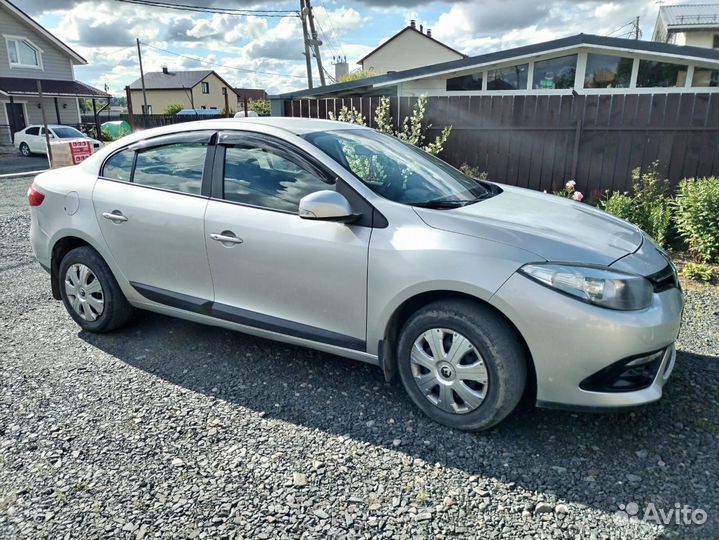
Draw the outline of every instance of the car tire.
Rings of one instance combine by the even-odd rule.
[[[69,251],[61,261],[57,278],[62,300],[68,312],[75,322],[84,330],[96,333],[110,332],[126,324],[133,315],[134,309],[127,300],[108,266],[98,252],[89,246],[82,246]]]
[[[23,156],[28,157],[32,154],[29,147],[26,142],[25,144],[24,142],[20,144],[19,149],[20,152]]]
[[[521,340],[514,329],[491,308],[469,300],[451,300],[431,303],[417,311],[403,326],[398,341],[398,369],[403,385],[413,402],[430,418],[446,426],[467,431],[478,431],[490,428],[505,418],[518,404],[525,389],[527,374],[527,359]]]

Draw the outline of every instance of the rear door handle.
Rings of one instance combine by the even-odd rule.
[[[120,212],[116,210],[112,212],[104,212],[102,215],[104,218],[112,221],[118,223],[125,222],[129,219]]]
[[[239,244],[243,243],[242,239],[237,237],[230,231],[224,231],[221,233],[211,233],[210,238],[214,240],[222,243]]]

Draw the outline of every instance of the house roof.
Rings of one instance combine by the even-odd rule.
[[[407,32],[414,32],[454,53],[455,53],[465,58],[468,56],[460,52],[437,40],[431,36],[424,33],[411,26],[407,26],[373,50],[357,61],[357,64],[361,64],[365,60],[380,50],[399,37]]]
[[[688,26],[695,27],[699,25],[714,27],[719,27],[719,3],[705,3],[701,4],[675,5],[660,6],[659,15],[668,27],[676,26],[679,27]]]
[[[28,25],[41,34],[71,57],[78,64],[86,65],[87,61],[81,56],[62,41],[33,19],[27,14],[8,0],[0,0],[0,7],[4,7]]]
[[[158,72],[148,72],[144,73],[144,82],[146,90],[164,90],[190,88],[194,87],[200,82],[213,73],[212,69],[195,71],[169,71],[166,73],[162,71]],[[130,89],[142,89],[142,84],[141,79],[139,78],[129,85]]]
[[[65,96],[95,98],[110,98],[110,94],[78,81],[40,79],[44,96]],[[20,95],[38,95],[37,86],[38,79],[9,77],[0,77],[0,94],[17,96]]]
[[[609,37],[589,34],[579,34],[536,44],[514,48],[432,65],[395,72],[389,74],[315,88],[289,92],[270,97],[270,99],[288,99],[342,93],[346,95],[363,93],[375,87],[384,87],[402,81],[423,78],[438,74],[469,69],[475,66],[500,62],[512,59],[547,53],[553,50],[584,46],[594,46],[657,54],[663,54],[719,62],[719,50],[699,47],[681,46],[666,43]]]
[[[250,100],[261,100],[267,98],[267,93],[264,89],[242,88],[234,88],[235,92],[240,99],[246,97]]]

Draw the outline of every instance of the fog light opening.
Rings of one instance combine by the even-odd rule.
[[[587,391],[608,392],[624,392],[640,390],[649,387],[655,380],[665,354],[666,348],[658,351],[623,359],[597,372],[584,380],[580,384],[580,388]]]

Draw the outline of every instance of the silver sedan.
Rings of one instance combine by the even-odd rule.
[[[526,392],[541,406],[593,409],[632,406],[658,400],[675,361],[674,345],[682,313],[682,296],[674,267],[663,252],[637,228],[586,205],[550,195],[469,178],[442,161],[396,139],[367,128],[329,121],[281,118],[253,118],[194,122],[140,132],[105,147],[80,165],[39,174],[28,193],[32,216],[31,241],[38,262],[50,273],[53,295],[63,301],[71,317],[86,331],[107,332],[127,323],[135,309],[144,309],[313,348],[379,366],[389,380],[397,373],[413,402],[430,417],[448,426],[468,430],[488,429],[508,415]]]

